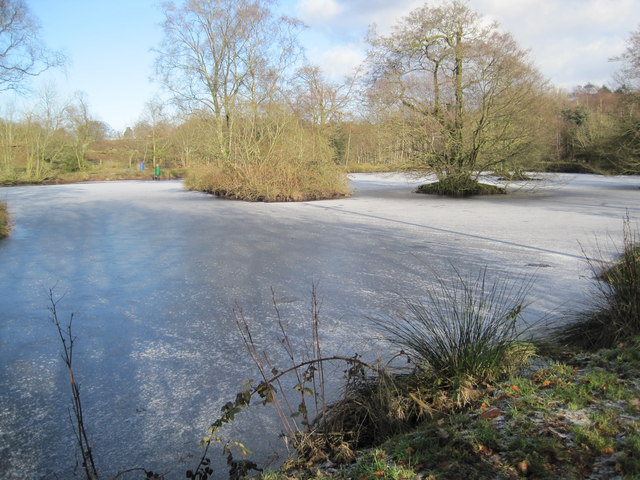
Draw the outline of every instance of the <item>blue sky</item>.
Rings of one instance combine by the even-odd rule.
[[[23,104],[33,100],[44,84],[52,85],[64,98],[78,91],[84,92],[94,116],[121,131],[137,122],[146,104],[161,88],[151,81],[155,56],[152,50],[162,39],[162,14],[156,0],[26,0],[40,23],[42,38],[50,48],[63,50],[70,60],[66,72],[47,73],[33,83],[34,92],[17,103]],[[531,50],[532,58],[545,76],[558,86],[568,88],[589,82],[597,84],[612,84],[612,73],[618,68],[609,58],[622,52],[630,32],[638,28],[640,21],[640,0],[469,0],[470,7],[491,19],[498,21],[503,29],[512,32],[521,47]],[[337,78],[347,73],[362,60],[366,46],[363,41],[369,25],[375,22],[381,32],[385,32],[409,11],[424,4],[424,0],[281,0],[279,9],[286,14],[300,18],[308,25],[301,39],[310,61],[321,66],[330,77]],[[0,103],[7,103],[8,95],[2,95]]]

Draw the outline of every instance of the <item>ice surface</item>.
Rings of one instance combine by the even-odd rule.
[[[194,462],[175,466],[181,456],[199,453],[198,441],[223,404],[234,397],[242,381],[258,376],[243,350],[231,315],[237,302],[251,320],[257,341],[271,351],[277,334],[270,300],[273,287],[294,338],[306,335],[312,282],[317,284],[322,303],[323,335],[326,353],[362,354],[371,359],[385,350],[367,317],[388,315],[397,305],[399,295],[420,296],[436,277],[452,278],[454,268],[464,275],[474,275],[486,267],[492,277],[523,279],[535,276],[528,321],[578,305],[588,296],[589,272],[582,255],[598,247],[612,257],[622,235],[622,218],[627,212],[635,222],[640,216],[640,177],[551,176],[506,196],[453,199],[413,194],[422,179],[400,175],[352,174],[353,197],[328,201],[280,204],[250,204],[184,191],[180,182],[122,182],[1,188],[0,199],[7,202],[15,227],[10,238],[0,241],[0,475],[4,479],[43,478],[52,473],[67,479],[74,466],[74,445],[68,418],[69,394],[59,346],[47,313],[49,288],[64,296],[58,307],[63,321],[75,311],[74,332],[78,338],[75,362],[100,473],[111,474],[133,465],[160,471],[173,467],[176,479]],[[260,460],[279,444],[277,423],[256,413],[233,426],[232,437],[246,441]]]

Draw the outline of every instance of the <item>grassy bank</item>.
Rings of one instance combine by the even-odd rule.
[[[0,201],[0,239],[4,238],[8,236],[10,231],[9,216],[7,208],[6,203]]]
[[[105,168],[107,167],[74,172],[53,172],[49,175],[38,179],[18,177],[4,178],[0,178],[0,185],[7,186],[32,185],[41,185],[64,184],[98,181],[141,180],[150,180],[154,179],[154,170],[150,169],[143,171],[137,169],[113,168]],[[182,178],[187,170],[174,168],[175,169],[162,169],[160,179],[173,179]]]
[[[407,303],[404,314],[395,323],[379,322],[390,339],[403,349],[413,367],[401,373],[383,370],[347,382],[345,397],[327,408],[322,417],[298,435],[298,456],[290,460],[281,470],[257,475],[265,480],[311,479],[487,479],[554,478],[571,479],[640,478],[640,325],[638,310],[640,296],[638,236],[625,220],[624,246],[616,263],[589,260],[594,272],[594,302],[590,309],[568,317],[574,323],[553,332],[552,338],[534,343],[524,342],[515,331],[515,321],[526,304],[525,291],[511,283],[489,282],[484,274],[475,279],[458,278],[451,285],[440,282],[440,287],[427,295],[425,303]]]
[[[588,478],[638,478],[640,465],[640,338],[625,345],[592,353],[583,353],[565,362],[547,358],[538,358],[538,367],[484,388],[482,395],[464,409],[435,412],[411,431],[394,436],[377,446],[358,452],[352,465],[340,466],[330,463],[263,475],[268,480],[299,478],[365,479],[483,479],[556,478],[571,479]]]

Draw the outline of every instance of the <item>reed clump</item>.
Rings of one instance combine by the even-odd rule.
[[[279,202],[317,200],[343,197],[349,194],[346,174],[333,160],[333,151],[326,137],[286,115],[277,115],[270,118],[240,122],[233,126],[233,131],[226,134],[227,142],[210,162],[190,168],[184,184],[188,189],[204,191],[221,197],[252,201]]]
[[[623,246],[617,250],[616,259],[611,263],[601,251],[593,258],[586,258],[593,277],[593,294],[589,296],[590,302],[584,310],[566,316],[567,325],[559,328],[556,334],[556,341],[562,344],[587,349],[611,348],[640,335],[640,235],[637,229],[633,229],[628,214],[623,222]]]
[[[425,372],[435,376],[450,385],[489,382],[517,371],[532,355],[531,344],[522,341],[519,321],[527,303],[526,297],[530,282],[498,279],[490,280],[487,275],[487,270],[483,269],[477,277],[463,278],[458,271],[452,283],[436,279],[435,288],[426,291],[423,300],[404,300],[404,308],[394,319],[376,320],[377,324],[391,341],[407,352],[414,363]]]
[[[0,201],[0,239],[8,236],[10,232],[10,222],[9,215],[6,203]]]

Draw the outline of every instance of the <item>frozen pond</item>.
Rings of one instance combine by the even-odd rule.
[[[171,478],[181,478],[194,461],[175,466],[182,456],[199,453],[198,441],[226,401],[233,399],[242,381],[258,376],[243,350],[233,322],[232,309],[237,301],[253,324],[259,342],[275,337],[271,292],[272,286],[295,336],[307,325],[311,284],[316,282],[322,302],[324,351],[371,358],[382,351],[367,317],[388,314],[399,294],[417,296],[432,283],[434,273],[444,278],[451,277],[453,265],[465,276],[488,266],[491,276],[535,277],[530,318],[555,310],[560,311],[585,298],[589,282],[581,248],[594,248],[597,236],[605,252],[613,252],[609,239],[620,240],[625,211],[637,222],[640,217],[640,177],[555,176],[535,191],[523,189],[509,196],[455,199],[416,195],[411,191],[420,182],[402,175],[352,175],[353,198],[293,204],[253,204],[223,200],[183,189],[180,182],[122,182],[10,188],[0,189],[0,199],[7,202],[15,227],[10,238],[0,242],[0,478],[11,479],[69,478],[74,466],[74,443],[68,419],[69,389],[54,328],[48,319],[48,291],[64,296],[58,306],[63,322],[75,311],[75,372],[80,381],[87,420],[101,474],[107,475],[135,465],[159,472],[174,467]],[[235,424],[233,434],[263,458],[280,444],[278,438],[259,434],[263,431],[279,432],[277,423],[246,421]]]

